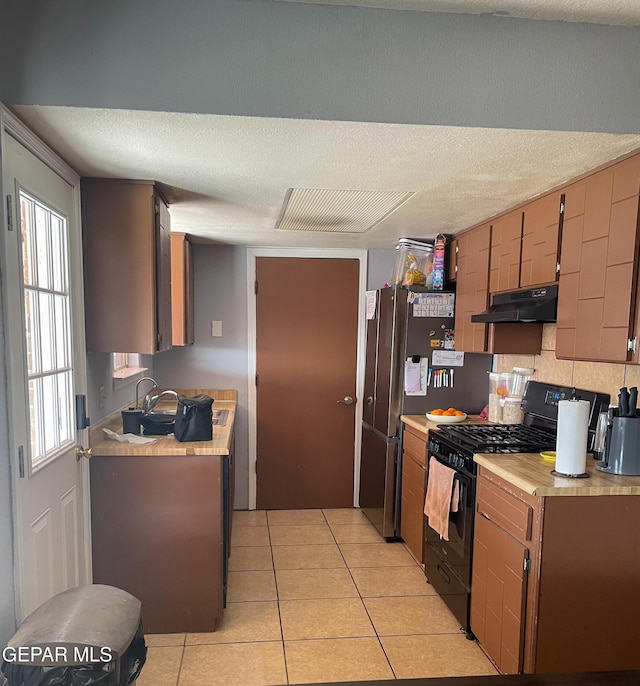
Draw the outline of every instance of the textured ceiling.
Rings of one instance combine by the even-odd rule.
[[[640,146],[640,135],[623,135],[263,118],[60,107],[19,106],[12,109],[82,175],[156,180],[163,185],[171,204],[172,228],[215,242],[263,246],[391,248],[401,236],[430,237],[440,232],[455,233]],[[415,194],[370,230],[359,234],[275,229],[288,188],[305,188],[401,192]]]
[[[471,14],[491,14],[521,18],[545,20],[556,20],[617,25],[640,26],[640,2],[636,0],[285,0],[291,2],[304,2],[316,4],[351,5],[356,6],[403,10],[462,13]]]

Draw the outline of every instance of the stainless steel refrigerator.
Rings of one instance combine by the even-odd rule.
[[[454,316],[426,316],[421,293],[434,293],[413,287],[390,287],[376,291],[375,317],[367,319],[366,363],[360,470],[360,506],[384,538],[392,540],[399,536],[400,475],[401,471],[401,414],[423,414],[437,407],[445,409],[452,406],[471,414],[478,414],[488,401],[488,379],[492,358],[489,354],[465,353],[463,366],[453,366],[453,385],[434,388],[435,374],[433,374],[425,396],[405,393],[405,362],[410,359],[415,363],[427,359],[426,365],[434,370],[442,368],[431,365],[433,352],[441,349],[453,334]]]

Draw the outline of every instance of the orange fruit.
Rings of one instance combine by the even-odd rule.
[[[435,415],[443,415],[444,413],[445,412],[441,409],[439,408],[431,411],[430,414]]]
[[[443,416],[454,416],[454,412],[450,411],[451,410],[447,410],[442,413]]]
[[[461,411],[457,410],[454,413],[455,416],[464,416],[465,413]]]
[[[449,407],[448,410],[450,412],[455,412],[457,411],[456,408],[452,407]]]

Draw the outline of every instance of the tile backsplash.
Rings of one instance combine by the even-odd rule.
[[[559,360],[555,358],[556,324],[545,324],[543,328],[542,349],[540,355],[496,355],[497,372],[510,372],[514,366],[534,368],[534,380],[560,385],[571,386],[599,392],[607,393],[611,396],[612,402],[616,401],[619,390],[622,386],[640,386],[640,366],[632,365],[563,360]]]

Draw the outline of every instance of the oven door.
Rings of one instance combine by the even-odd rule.
[[[438,533],[429,526],[427,518],[426,534],[427,550],[431,549],[454,573],[465,586],[469,589],[471,580],[471,555],[473,535],[473,524],[475,505],[475,476],[454,469],[454,487],[457,482],[459,489],[459,506],[456,512],[450,512],[448,529],[449,541],[442,540]]]

